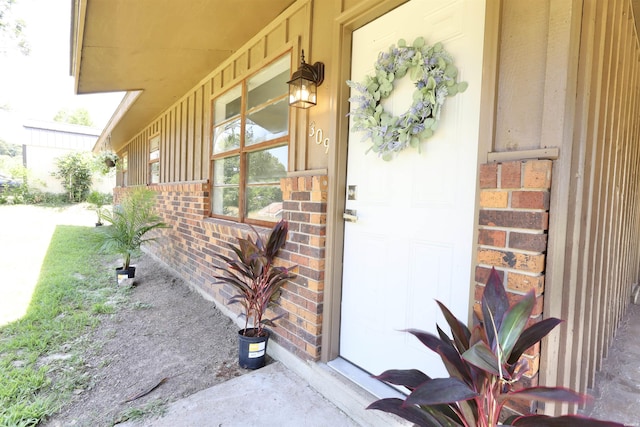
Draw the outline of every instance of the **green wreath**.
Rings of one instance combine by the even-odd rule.
[[[387,52],[381,52],[374,66],[375,76],[366,76],[363,83],[347,81],[348,86],[358,92],[348,100],[356,106],[349,114],[352,118],[352,129],[365,131],[363,142],[370,139],[372,144],[367,152],[372,150],[385,160],[391,160],[395,154],[410,146],[419,149],[419,142],[432,136],[437,127],[442,107],[446,98],[466,90],[469,85],[465,82],[457,82],[457,70],[450,55],[444,50],[441,42],[431,46],[427,46],[423,37],[418,37],[410,47],[403,38],[398,41],[398,46],[392,45]],[[416,88],[413,94],[413,102],[409,110],[397,117],[383,110],[381,102],[392,93],[394,80],[404,77],[408,73]]]

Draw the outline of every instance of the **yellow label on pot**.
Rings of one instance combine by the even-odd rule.
[[[249,352],[256,352],[264,350],[265,346],[265,342],[262,342],[258,343],[250,343],[249,346]]]

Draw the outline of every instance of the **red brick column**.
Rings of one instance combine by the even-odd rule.
[[[491,267],[495,267],[505,282],[509,298],[513,302],[518,300],[531,289],[535,289],[537,300],[530,322],[541,321],[544,295],[545,260],[549,214],[552,162],[548,160],[531,160],[484,164],[480,168],[480,206],[475,298],[474,310],[479,314],[481,298]],[[537,374],[539,370],[540,349],[538,344],[527,351],[524,356],[529,360],[530,369],[526,375],[532,384],[537,384]]]
[[[306,359],[318,360],[320,356],[321,331],[324,287],[326,228],[326,209],[328,178],[324,176],[287,177],[282,179],[284,219],[289,220],[289,239],[280,257],[298,266],[296,270],[297,277],[284,288],[280,305],[289,314],[279,323],[285,332],[280,343],[285,347],[299,356]]]

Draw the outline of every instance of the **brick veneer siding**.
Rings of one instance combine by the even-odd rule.
[[[285,285],[278,306],[273,309],[279,313],[285,313],[284,317],[277,321],[278,327],[272,329],[272,339],[299,357],[308,360],[319,360],[320,350],[324,281],[326,229],[326,205],[328,181],[326,176],[286,177],[280,181],[283,192],[283,218],[289,221],[289,235],[287,243],[279,255],[278,263],[289,266],[295,265],[296,278]],[[199,288],[218,302],[225,304],[234,292],[230,286],[214,284],[214,276],[221,262],[213,257],[217,252],[230,253],[225,244],[229,242],[235,243],[237,238],[254,232],[247,225],[208,217],[210,209],[209,184],[205,182],[184,183],[151,185],[147,187],[157,192],[157,207],[160,214],[171,227],[160,231],[161,238],[146,248],[189,282]],[[127,188],[116,188],[114,192],[114,204],[118,201]],[[240,308],[236,303],[228,308],[237,313]],[[256,227],[261,232],[267,233],[267,229]]]
[[[513,302],[518,300],[531,289],[536,291],[537,301],[529,323],[534,323],[542,319],[547,239],[552,162],[548,160],[531,160],[483,164],[480,168],[480,199],[479,224],[474,311],[480,317],[480,302],[491,267],[495,267],[506,285],[509,298]],[[539,367],[540,349],[538,344],[527,350],[524,356],[528,359],[530,368],[526,375],[526,383],[537,385]],[[512,407],[515,411],[534,410],[529,407]]]

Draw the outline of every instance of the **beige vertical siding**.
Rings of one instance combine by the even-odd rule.
[[[161,139],[160,182],[165,183],[205,181],[209,179],[209,155],[211,134],[211,100],[250,74],[258,70],[276,57],[288,51],[292,51],[293,65],[298,64],[300,48],[309,53],[309,36],[311,17],[311,3],[302,2],[291,8],[278,20],[273,22],[247,44],[247,48],[236,53],[189,92],[171,106],[127,143],[120,153],[129,152],[129,185],[148,185],[148,168],[149,136],[160,132]],[[295,144],[306,144],[304,138],[294,138],[296,129],[292,123],[292,140],[291,153],[294,158],[296,151]],[[305,158],[292,164],[290,170],[306,168]],[[121,177],[118,177],[118,186],[122,183]]]
[[[627,306],[632,285],[638,281],[638,243],[640,236],[638,204],[640,195],[638,189],[640,113],[640,51],[629,0],[585,0],[583,5],[574,139],[571,163],[570,212],[567,230],[567,241],[562,311],[559,316],[566,320],[561,332],[557,355],[557,382],[584,392],[594,385],[594,375],[600,366]]]

